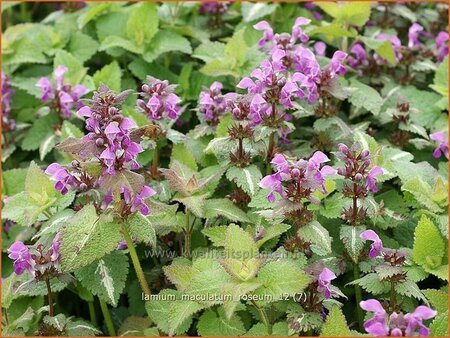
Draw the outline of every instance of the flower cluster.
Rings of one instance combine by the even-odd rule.
[[[166,79],[162,81],[151,76],[147,76],[147,83],[142,85],[141,90],[143,91],[138,94],[144,99],[137,99],[137,106],[139,110],[147,115],[148,119],[153,120],[160,120],[163,118],[168,118],[174,120],[178,118],[181,108],[179,104],[181,100],[174,92],[176,85],[170,85]]]
[[[301,159],[295,162],[288,162],[284,155],[280,154],[275,155],[271,163],[276,167],[276,173],[264,177],[260,183],[260,187],[271,190],[266,198],[272,203],[275,201],[275,192],[279,194],[282,198],[297,202],[305,198],[313,202],[317,202],[317,199],[312,195],[317,189],[326,195],[325,182],[325,176],[333,175],[337,172],[333,168],[327,165],[321,166],[330,160],[326,155],[319,151],[316,151],[309,160]]]
[[[55,189],[59,191],[64,195],[69,191],[69,188],[76,190],[86,191],[89,187],[94,187],[97,183],[97,181],[81,168],[80,162],[76,160],[73,160],[70,168],[70,172],[64,167],[57,163],[53,163],[46,168],[45,173],[53,178],[55,182]]]
[[[328,91],[337,77],[345,73],[346,69],[343,63],[347,56],[347,54],[341,51],[335,51],[329,64],[322,69],[321,68],[313,52],[303,45],[309,40],[308,36],[304,33],[301,27],[310,23],[310,20],[303,17],[298,17],[293,25],[291,34],[287,33],[274,34],[272,27],[265,21],[261,21],[254,26],[255,29],[264,31],[263,36],[259,43],[262,48],[268,48],[273,67],[275,71],[289,71],[294,73],[291,82],[298,84],[294,86],[291,84],[293,93],[296,86],[300,87],[299,96],[307,99],[309,103],[313,103],[317,101],[322,91]],[[324,55],[325,51],[324,45],[319,45],[319,54]]]
[[[199,110],[203,115],[204,120],[208,122],[213,126],[218,124],[220,116],[226,111],[226,102],[225,98],[222,94],[222,90],[223,86],[221,83],[216,81],[209,87],[200,92],[199,99]]]
[[[10,131],[15,129],[16,125],[15,120],[11,119],[9,115],[10,115],[11,111],[12,97],[14,95],[14,91],[11,87],[8,76],[2,71],[1,77],[2,87],[2,130],[6,131]]]
[[[41,77],[35,85],[41,89],[41,102],[51,102],[50,107],[53,110],[61,114],[65,118],[72,116],[72,108],[80,109],[83,105],[80,100],[81,97],[89,92],[88,88],[82,85],[77,85],[73,87],[70,84],[64,83],[64,74],[69,70],[64,66],[58,66],[55,70],[53,75],[54,77],[54,84],[46,77]]]
[[[35,247],[25,245],[22,241],[17,241],[12,244],[8,250],[8,257],[13,260],[14,272],[18,275],[20,275],[27,271],[37,280],[42,280],[57,274],[57,269],[59,265],[60,257],[59,249],[60,247],[60,235],[58,233],[53,240],[51,245],[47,250],[43,244],[40,244]]]
[[[435,40],[436,52],[438,62],[442,62],[449,52],[448,44],[449,36],[448,32],[443,31],[438,33]]]
[[[216,15],[217,14],[223,14],[227,12],[229,7],[231,4],[231,2],[227,2],[217,1],[218,2],[212,1],[203,1],[200,6],[198,11],[202,14]]]
[[[426,306],[419,306],[411,313],[406,314],[393,312],[389,317],[388,315],[380,302],[374,299],[369,299],[360,303],[361,308],[366,311],[375,313],[373,317],[365,322],[364,325],[365,330],[370,334],[376,336],[413,336],[418,333],[421,336],[428,336],[430,331],[423,323],[424,320],[430,319],[436,316],[437,312]]]
[[[142,152],[143,150],[139,143],[135,142],[131,139],[131,130],[136,127],[135,122],[128,118],[123,118],[121,112],[116,106],[124,101],[129,92],[124,92],[116,96],[105,86],[101,86],[99,92],[95,92],[90,106],[85,106],[78,111],[78,115],[82,117],[86,117],[86,128],[89,132],[83,140],[95,143],[94,153],[92,155],[96,156],[100,161],[104,169],[102,175],[113,175],[122,168],[137,169],[141,167],[136,160],[138,154]]]
[[[449,158],[449,154],[448,141],[446,137],[443,132],[436,132],[431,134],[430,135],[430,139],[434,141],[439,142],[438,147],[434,150],[433,155],[436,158],[440,158],[443,154],[447,159]]]
[[[123,196],[124,205],[121,211],[121,215],[125,217],[133,213],[138,211],[144,215],[148,215],[150,211],[145,201],[148,198],[156,194],[154,190],[148,186],[144,186],[141,190],[133,196],[130,190],[126,187],[122,187],[120,191]],[[113,200],[113,194],[111,190],[105,198],[103,202],[102,208],[106,208]]]
[[[383,174],[383,170],[379,166],[374,166],[369,170],[371,163],[371,156],[369,150],[360,150],[359,144],[355,144],[349,149],[345,144],[338,144],[339,150],[336,154],[337,157],[344,162],[344,167],[337,168],[337,173],[351,182],[351,184],[345,184],[342,192],[345,197],[349,197],[353,199],[353,205],[347,209],[344,210],[343,216],[345,220],[354,225],[358,224],[366,218],[366,210],[362,207],[357,207],[357,200],[365,198],[368,195],[369,191],[376,192],[378,191],[377,182],[377,177]]]

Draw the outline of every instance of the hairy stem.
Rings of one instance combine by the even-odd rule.
[[[252,303],[258,311],[260,315],[261,319],[266,327],[269,335],[272,335],[272,326],[268,318],[265,310],[259,306],[257,304],[253,299],[252,301]]]
[[[186,208],[185,215],[185,230],[184,235],[185,233],[184,250],[184,254],[186,257],[190,257],[191,255],[191,234],[192,230],[190,226],[190,211],[187,209]]]
[[[396,308],[396,295],[395,286],[395,282],[396,281],[392,280],[390,282],[390,307],[392,312],[394,312]]]
[[[275,144],[275,133],[277,132],[272,132],[269,139],[269,143],[268,148],[266,160],[266,175],[270,175],[272,173],[271,162],[273,155],[274,148]]]
[[[153,150],[152,163],[150,171],[153,178],[155,178],[158,176],[159,158],[159,152],[158,145],[156,142],[155,147]]]
[[[99,297],[100,304],[106,327],[109,335],[114,337],[116,334],[115,328],[112,321],[108,307],[105,301],[103,300]]]
[[[90,317],[91,322],[94,326],[98,327],[97,317],[96,314],[95,310],[94,303],[93,301],[87,301],[88,305]]]
[[[54,316],[54,309],[52,293],[51,288],[50,281],[48,277],[44,279],[46,284],[48,294],[49,312],[49,316],[52,317]]]
[[[360,286],[355,284],[354,287],[355,291],[356,305],[356,311],[359,329],[362,330],[363,328],[363,324],[364,318],[362,310],[360,306],[360,302],[362,301],[362,295]],[[360,274],[359,267],[358,263],[354,263],[353,266],[354,280],[356,280],[360,278]]]
[[[150,289],[145,278],[144,273],[140,264],[135,247],[127,228],[125,224],[123,222],[122,225],[122,230],[124,237],[125,240],[127,244],[134,268],[140,284],[141,288],[145,295],[150,295],[151,293]]]

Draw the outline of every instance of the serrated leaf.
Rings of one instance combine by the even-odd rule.
[[[244,296],[252,292],[262,285],[261,283],[255,280],[241,281],[232,280],[225,284],[223,290],[223,294],[230,297],[225,299],[223,306],[227,320],[231,320],[236,308],[240,303],[240,299]]]
[[[149,2],[145,2],[136,4],[130,7],[129,17],[127,23],[126,31],[127,37],[131,40],[135,41],[138,46],[142,46],[146,43],[150,42],[158,30],[159,18],[158,16],[156,3]]]
[[[312,250],[316,249],[317,253],[321,255],[331,253],[331,243],[332,239],[327,231],[321,224],[316,221],[313,221],[308,224],[304,226],[300,227],[298,233],[299,237],[309,242],[313,243]]]
[[[150,62],[154,61],[156,59],[161,55],[168,52],[178,51],[187,54],[192,54],[192,49],[189,40],[182,36],[172,31],[168,30],[164,30],[158,32],[152,40],[146,47],[144,51],[143,57],[145,61]]]
[[[128,218],[127,223],[128,229],[132,237],[139,242],[155,247],[156,245],[156,232],[153,225],[150,220],[139,212],[137,212]]]
[[[112,90],[118,92],[121,90],[121,82],[122,72],[119,65],[116,60],[110,64],[105,66],[101,69],[96,72],[93,76],[93,80],[96,87],[99,87],[102,82],[104,84]]]
[[[245,261],[255,257],[258,253],[258,249],[252,236],[237,225],[229,225],[226,230],[224,246],[225,248],[225,258],[240,259],[238,260]]]
[[[68,47],[69,52],[80,61],[84,62],[90,59],[97,51],[99,45],[97,41],[93,39],[88,35],[81,32],[75,32],[72,36],[70,41]]]
[[[198,334],[202,336],[239,336],[245,333],[245,328],[243,323],[239,317],[235,316],[228,320],[222,316],[216,314],[216,311],[209,310],[204,312],[200,318],[197,326]]]
[[[75,321],[69,321],[66,326],[65,330],[68,336],[93,336],[102,334],[102,332],[97,329],[89,322],[82,320],[77,320]]]
[[[25,150],[37,150],[42,142],[51,134],[54,134],[54,126],[57,122],[57,118],[55,114],[49,114],[42,117],[35,121],[32,126],[28,131],[21,143],[21,148]]]
[[[75,275],[82,285],[88,289],[92,294],[100,297],[113,306],[117,306],[120,295],[124,289],[129,267],[128,258],[124,253],[119,251],[110,254],[91,264],[80,269],[75,270]]]
[[[369,273],[361,278],[348,283],[348,285],[355,285],[355,284],[359,285],[365,290],[370,293],[374,295],[379,295],[389,291],[390,285],[390,283],[386,281],[381,281],[376,273]]]
[[[164,272],[167,278],[176,286],[179,291],[183,291],[189,284],[192,280],[200,271],[192,267],[190,261],[179,258],[174,260],[170,266],[163,267]]]
[[[3,196],[11,196],[19,193],[25,189],[25,181],[27,173],[27,169],[22,168],[16,169],[6,170],[2,172],[2,186]]]
[[[197,171],[198,167],[194,157],[193,156],[182,142],[178,144],[175,144],[172,149],[171,161],[175,160],[185,165],[195,171]]]
[[[345,226],[341,226],[340,233],[340,237],[347,251],[347,252],[355,263],[359,262],[359,257],[361,252],[364,247],[364,242],[361,240],[360,235],[366,229],[365,227]]]
[[[433,309],[437,310],[440,314],[448,310],[448,293],[442,290],[429,289],[421,291],[425,294],[425,295],[428,300],[431,304]]]
[[[427,299],[419,288],[417,284],[412,281],[408,280],[405,281],[397,284],[396,283],[395,290],[396,292],[401,295],[408,297],[413,297],[419,300],[427,302]]]
[[[248,217],[245,212],[244,212],[236,206],[228,199],[210,199],[206,201],[204,214],[206,218],[211,218],[221,216],[223,216],[232,221],[237,222],[250,222]]]
[[[324,324],[323,324],[320,336],[336,337],[339,336],[352,336],[345,317],[342,311],[339,307],[335,305],[330,311]]]
[[[294,261],[286,260],[281,261],[273,261],[269,262],[262,267],[258,274],[257,279],[264,286],[256,290],[255,293],[261,295],[270,295],[273,301],[277,301],[288,295],[291,296],[302,291],[311,281],[311,277],[301,270]]]
[[[227,170],[226,176],[230,181],[234,181],[238,187],[242,188],[246,192],[250,195],[250,197],[254,196],[260,188],[259,183],[262,178],[261,170],[255,165],[251,165],[243,168],[236,167],[232,167]]]
[[[225,244],[226,232],[228,227],[226,226],[216,226],[214,227],[209,227],[202,230],[202,233],[212,242],[214,246],[224,246]]]
[[[270,240],[279,236],[289,230],[291,226],[286,224],[276,224],[268,227],[264,229],[262,238],[256,241],[256,244],[259,249],[265,242],[270,241]]]
[[[61,266],[64,271],[71,271],[86,266],[95,261],[103,257],[115,249],[122,237],[117,223],[105,223],[97,214],[94,206],[91,204],[86,206],[74,215],[74,216],[63,229],[61,235]]]
[[[223,303],[223,299],[220,297],[222,290],[224,286],[230,279],[230,277],[223,268],[219,266],[220,267],[213,267],[204,271],[202,271],[195,276],[186,288],[184,292],[187,296],[197,300],[202,304],[206,306],[211,306],[217,304]]]
[[[209,193],[206,194],[175,198],[173,199],[183,204],[196,216],[202,218],[204,217],[206,202],[206,200],[209,195]]]
[[[449,336],[448,335],[448,310],[447,310],[436,317],[430,325],[430,336],[445,337]]]
[[[353,77],[350,81],[350,86],[357,89],[352,93],[348,100],[357,108],[363,108],[373,113],[376,117],[379,113],[383,101],[380,95],[376,90],[371,87],[360,82]]]
[[[225,53],[225,44],[218,42],[212,42],[208,41],[200,45],[195,49],[193,55],[192,53],[192,57],[200,59],[207,63],[215,59],[223,57]]]
[[[440,266],[445,253],[445,246],[443,238],[442,238],[438,229],[429,218],[423,215],[420,220],[416,228],[413,249],[413,260],[419,265],[433,269]]]

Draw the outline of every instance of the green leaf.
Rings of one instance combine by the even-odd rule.
[[[102,42],[99,48],[99,51],[102,51],[110,49],[119,47],[124,49],[130,52],[138,54],[142,54],[144,50],[145,49],[141,46],[137,46],[135,42],[133,41],[128,40],[122,37],[114,35],[108,35]]]
[[[336,305],[330,311],[324,324],[323,324],[320,336],[336,337],[339,336],[352,336],[351,332],[349,328],[345,317],[341,309]]]
[[[430,87],[445,98],[448,98],[448,56],[446,56],[446,57],[441,63],[437,69],[435,74],[433,83]],[[448,108],[448,102],[447,102],[444,108]]]
[[[217,304],[223,303],[223,298],[220,297],[224,286],[231,278],[221,266],[218,266],[202,271],[195,276],[184,291],[184,294],[188,296],[188,299],[196,300],[206,306],[211,306]]]
[[[82,28],[88,23],[98,16],[104,13],[105,13],[111,9],[112,5],[111,3],[87,3],[87,7],[84,12],[78,18],[77,22],[80,29]]]
[[[351,87],[356,89],[352,93],[348,100],[357,108],[363,108],[372,113],[373,115],[378,116],[383,101],[380,95],[376,90],[369,86],[360,82],[353,77],[350,81]]]
[[[311,282],[310,276],[303,272],[294,261],[288,260],[284,260],[280,261],[271,261],[264,265],[260,270],[258,274],[257,280],[263,284],[263,286],[255,291],[256,294],[262,295],[262,294],[271,296],[272,301],[277,301],[282,299],[288,295],[292,296],[297,293],[302,292],[305,287]]]
[[[418,202],[428,208],[431,212],[439,213],[443,210],[437,202],[433,198],[434,191],[432,187],[420,177],[418,176],[406,181],[402,186],[401,189],[410,193],[415,197]]]
[[[208,41],[200,45],[195,49],[193,55],[192,53],[192,57],[200,59],[207,63],[213,60],[218,58],[222,58],[225,54],[225,44],[218,42],[212,42]]]
[[[155,247],[156,245],[156,233],[153,225],[150,220],[139,212],[135,212],[132,216],[131,215],[127,221],[128,228],[131,236],[139,242]]]
[[[232,167],[227,170],[226,176],[230,181],[234,181],[238,187],[242,188],[246,192],[250,195],[250,197],[254,196],[260,188],[259,183],[262,178],[261,170],[255,165],[251,165],[243,168],[236,167]]]
[[[365,290],[370,293],[374,295],[380,295],[389,291],[390,286],[390,282],[380,280],[377,274],[375,273],[369,273],[361,278],[348,283],[348,285],[359,285]]]
[[[243,65],[248,48],[247,44],[245,42],[244,35],[245,29],[241,29],[234,33],[232,37],[228,42],[225,47],[225,59],[230,61],[232,68]]]
[[[28,170],[25,182],[25,191],[28,193],[34,193],[39,195],[43,195],[51,197],[51,196],[55,196],[56,191],[55,191],[53,182],[50,179],[40,168],[34,161],[32,161]]]
[[[223,306],[227,320],[231,320],[236,309],[239,304],[242,297],[254,291],[262,285],[260,282],[254,280],[244,281],[237,281],[233,279],[230,282],[226,283],[223,289],[223,294],[228,296],[230,298],[225,298]]]
[[[331,243],[332,239],[327,231],[321,224],[316,221],[313,221],[308,224],[304,226],[300,227],[298,233],[299,237],[313,244],[311,247],[313,251],[320,255],[325,255],[331,253]]]
[[[447,311],[448,307],[448,293],[442,290],[428,289],[422,291],[431,304],[433,308],[439,312],[440,313]]]
[[[249,22],[254,21],[271,14],[276,10],[278,4],[257,3],[243,2],[241,6],[242,15],[244,23],[245,22]]]
[[[256,241],[256,246],[257,244],[258,248],[268,241],[279,236],[289,230],[291,226],[286,224],[276,224],[268,227],[264,229],[263,236],[262,238]]]
[[[228,226],[217,226],[213,227],[208,227],[202,230],[202,233],[212,242],[214,246],[224,246],[225,244],[226,233]]]
[[[170,266],[163,267],[164,272],[166,276],[170,281],[170,282],[176,286],[179,291],[184,291],[185,289],[196,275],[200,272],[191,266],[191,262],[182,258],[176,258]]]
[[[229,320],[219,312],[219,316],[215,311],[207,310],[202,315],[199,319],[197,326],[198,334],[202,336],[240,336],[246,332],[244,325],[240,318],[238,316],[234,316]]]
[[[430,336],[445,337],[449,336],[448,335],[448,310],[447,310],[436,317],[430,325]]]
[[[426,298],[422,292],[419,288],[417,284],[410,280],[406,280],[406,281],[396,284],[395,289],[395,291],[399,294],[403,296],[416,298],[418,300],[425,301],[426,303]]]
[[[98,87],[102,83],[109,87],[112,90],[118,92],[121,90],[121,84],[122,72],[119,65],[116,60],[110,64],[105,66],[101,69],[96,72],[93,76],[93,80],[96,87]]]
[[[394,50],[391,42],[389,41],[382,41],[372,38],[362,36],[360,39],[368,48],[372,49],[379,55],[384,59],[388,61],[391,65],[395,65],[397,63]]]
[[[209,195],[209,193],[206,193],[208,194],[190,196],[188,197],[184,197],[174,198],[174,200],[179,202],[183,204],[196,216],[203,219],[205,211],[206,199]]]
[[[78,31],[73,34],[69,43],[68,47],[68,51],[76,58],[82,62],[84,62],[88,60],[96,53],[99,46],[98,42],[90,37],[89,35],[82,33]]]
[[[181,163],[185,165],[195,171],[197,171],[198,167],[194,157],[193,156],[182,142],[178,144],[174,144],[172,150],[171,161],[176,160]]]
[[[103,257],[115,249],[122,237],[117,223],[107,223],[98,217],[94,205],[90,204],[84,207],[78,212],[74,216],[63,229],[61,235],[61,256],[63,257],[61,264],[63,271],[71,271],[86,266],[95,261]]]
[[[22,168],[20,169],[16,169],[6,170],[2,172],[2,186],[3,196],[11,196],[19,193],[25,189],[25,180],[27,173],[27,169]]]
[[[427,268],[434,269],[440,266],[445,253],[445,243],[437,227],[423,214],[416,228],[415,232],[413,250],[413,260],[420,265]]]
[[[78,320],[74,321],[69,321],[65,327],[66,334],[69,336],[91,336],[100,335],[103,333],[102,332],[95,328],[90,322],[82,320]]]
[[[334,18],[335,18],[337,22],[344,23],[348,25],[362,26],[369,20],[371,9],[371,2],[363,2],[354,1],[346,3],[322,2],[316,4],[328,14]]]
[[[135,41],[138,46],[142,46],[147,43],[150,42],[157,32],[158,28],[159,19],[157,11],[157,7],[156,3],[149,2],[145,2],[136,4],[130,7],[129,17],[127,23],[126,32],[129,39]]]
[[[54,68],[55,68],[61,65],[68,68],[68,72],[64,75],[65,82],[66,82],[74,86],[80,83],[85,75],[87,69],[83,67],[81,60],[80,60],[70,53],[64,50],[60,50],[55,54],[54,63]]]
[[[151,43],[146,46],[143,56],[144,60],[148,62],[152,62],[161,55],[168,52],[179,51],[188,54],[192,54],[192,49],[189,40],[174,32],[167,30],[163,30],[165,31],[160,31],[156,34]]]
[[[35,121],[32,126],[28,131],[23,139],[21,144],[21,148],[28,151],[33,150],[37,150],[42,142],[49,136],[54,134],[54,126],[57,121],[57,116],[54,114],[49,114],[42,117]]]
[[[341,226],[340,231],[340,238],[343,242],[348,254],[349,254],[355,264],[359,262],[359,257],[361,252],[364,247],[364,242],[361,240],[360,235],[367,228],[363,227],[347,226]]]
[[[248,217],[245,212],[244,212],[236,206],[228,199],[225,198],[221,199],[210,199],[206,201],[205,206],[205,218],[215,218],[213,217],[223,216],[232,221],[237,222],[250,222]]]
[[[91,264],[80,269],[75,270],[75,275],[82,285],[88,289],[92,294],[100,297],[113,306],[117,306],[120,295],[125,287],[125,282],[127,278],[129,266],[127,254],[118,251],[110,254]]]
[[[46,137],[39,146],[39,150],[40,160],[43,161],[47,154],[51,152],[56,145],[58,141],[57,135],[53,134],[48,134]]]
[[[66,120],[64,120],[61,129],[61,138],[64,139],[71,137],[76,138],[81,138],[85,135],[84,134],[79,128],[72,123]]]

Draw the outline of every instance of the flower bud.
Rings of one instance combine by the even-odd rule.
[[[240,112],[241,112],[239,108],[235,107],[232,111],[233,115],[237,117],[239,116]]]
[[[71,165],[75,168],[79,167],[80,163],[78,160],[73,160],[71,163]]]
[[[355,176],[355,181],[360,182],[363,177],[361,173],[357,173]]]
[[[147,84],[143,84],[141,88],[143,92],[147,92],[151,89],[150,88]]]
[[[291,176],[295,178],[299,177],[300,175],[300,170],[297,168],[293,168],[291,171]]]
[[[363,150],[361,153],[361,157],[364,159],[368,157],[370,154],[368,150]]]
[[[104,140],[101,138],[97,138],[95,142],[97,146],[101,146],[104,145]]]
[[[80,186],[79,186],[81,190],[86,190],[88,188],[87,184],[83,183],[81,183]]]

